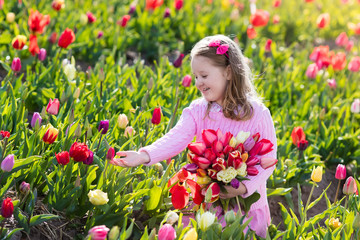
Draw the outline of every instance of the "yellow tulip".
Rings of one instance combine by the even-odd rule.
[[[201,185],[205,185],[210,183],[211,182],[211,178],[209,176],[199,177],[198,175],[197,180],[196,182]]]
[[[103,205],[107,203],[109,201],[107,193],[105,193],[102,191],[98,189],[94,190],[90,190],[88,194],[89,200],[93,205]]]
[[[334,229],[341,227],[342,223],[340,222],[338,218],[331,218],[329,221],[329,225],[332,230],[336,230]]]
[[[312,181],[316,182],[320,182],[322,179],[322,173],[323,167],[321,166],[319,166],[313,170],[311,176]]]
[[[195,228],[191,228],[185,235],[183,239],[184,240],[197,240],[198,236],[197,232]]]

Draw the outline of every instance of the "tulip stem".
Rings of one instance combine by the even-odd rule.
[[[299,153],[298,160],[301,160],[303,157],[303,150],[299,150]]]
[[[97,148],[96,153],[98,153],[101,141],[102,140],[102,136],[103,134],[100,135],[99,143]]]
[[[1,223],[0,236],[2,235],[3,230],[5,222],[5,218]]]
[[[344,210],[343,215],[342,222],[345,222],[345,215],[347,211],[348,197],[348,196],[347,194],[345,201]]]
[[[241,206],[239,202],[238,196],[236,196],[236,200],[239,210],[238,211],[240,215],[241,217],[242,215],[242,211]]]
[[[3,161],[4,155],[5,153],[8,140],[7,136],[4,141],[4,146],[1,158],[1,163]]]
[[[341,179],[339,179],[339,180],[336,192],[335,196],[334,203],[336,203],[338,195],[338,194],[340,187]]]
[[[305,220],[306,222],[306,217],[307,209],[309,205],[313,192],[315,185],[314,183],[311,190],[311,191],[306,204],[304,210],[304,218],[302,219],[301,226],[303,226],[304,222]]]
[[[0,184],[1,186],[1,182],[4,175],[4,174],[3,172],[0,176]]]

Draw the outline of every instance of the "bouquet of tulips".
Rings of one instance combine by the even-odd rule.
[[[273,150],[273,144],[267,139],[260,139],[259,132],[250,137],[250,132],[246,132],[240,131],[235,138],[229,131],[223,134],[219,128],[217,131],[210,129],[206,129],[202,131],[202,142],[193,142],[188,145],[188,159],[190,163],[186,165],[169,180],[168,185],[170,187],[171,198],[173,205],[176,209],[181,209],[188,205],[191,192],[194,203],[199,205],[204,202],[209,203],[213,203],[219,199],[220,190],[226,185],[230,185],[237,189],[243,180],[248,180],[247,176],[256,176],[259,172],[255,165],[259,165],[264,169],[271,167],[277,163],[277,159],[261,157]]]

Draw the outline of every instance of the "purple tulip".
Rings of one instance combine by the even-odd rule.
[[[15,72],[19,72],[21,69],[21,62],[20,58],[16,57],[17,58],[14,58],[12,62],[11,69]]]
[[[104,34],[103,31],[99,31],[97,37],[98,39],[102,38]]]
[[[102,131],[101,134],[106,134],[108,130],[109,126],[109,120],[101,120],[98,128],[98,131]]]
[[[89,151],[89,156],[83,163],[87,165],[91,165],[93,162],[94,156],[93,158],[93,153],[90,149]]]
[[[136,5],[132,4],[131,6],[130,4],[130,8],[128,14],[130,15],[134,13],[136,9]]]
[[[30,190],[30,184],[25,182],[24,180],[20,185],[19,189],[21,193],[25,194],[29,192]]]
[[[178,58],[174,61],[173,66],[176,68],[178,68],[182,66],[182,61],[184,57],[184,55],[185,54],[181,53]]]
[[[196,171],[199,167],[194,163],[190,163],[192,164],[186,164],[183,168],[188,171],[192,173],[196,173]]]
[[[4,159],[3,160],[1,163],[1,169],[5,172],[9,172],[13,169],[14,163],[14,156],[15,155],[11,154],[9,155]]]
[[[47,54],[46,49],[42,48],[41,47],[39,54],[38,53],[38,58],[40,61],[44,61],[46,58]]]
[[[164,16],[162,17],[166,18],[170,17],[170,8],[166,8],[164,14]]]
[[[238,179],[235,178],[231,180],[231,186],[236,189],[238,189],[240,185],[240,183]]]
[[[36,112],[34,112],[31,122],[31,127],[34,128],[35,128],[36,124],[37,121],[40,127],[42,121],[42,117],[41,117],[40,113]]]

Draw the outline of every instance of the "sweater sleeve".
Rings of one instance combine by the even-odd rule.
[[[270,140],[273,144],[273,150],[270,152],[260,157],[266,157],[277,158],[277,141],[275,129],[273,121],[269,110],[267,108],[261,113],[260,120],[255,131],[260,133],[260,137]],[[255,192],[261,185],[265,184],[267,180],[273,172],[276,166],[275,165],[267,169],[264,169],[259,165],[254,166],[258,169],[259,173],[255,176],[247,176],[248,180],[242,182],[247,189],[247,193],[240,195],[245,198],[249,196]]]
[[[186,148],[188,144],[192,141],[196,133],[196,122],[194,117],[192,113],[193,103],[190,106],[184,109],[180,118],[175,127],[174,127],[167,133],[162,137],[150,145],[140,148],[139,151],[147,152],[150,157],[150,162],[143,165],[148,166],[156,163],[170,158],[178,154]]]

